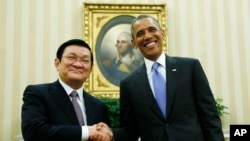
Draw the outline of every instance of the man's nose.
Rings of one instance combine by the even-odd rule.
[[[121,45],[120,41],[119,43],[116,44],[116,47],[120,47]]]
[[[81,59],[76,59],[73,65],[76,67],[80,67],[79,68],[83,67],[83,63]]]
[[[152,34],[150,32],[146,31],[145,34],[144,39],[147,39],[145,40],[150,39],[152,38]]]

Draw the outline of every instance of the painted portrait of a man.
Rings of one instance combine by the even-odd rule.
[[[130,29],[130,24],[134,17],[125,15],[123,16],[119,16],[112,19],[103,27],[103,29],[107,29],[99,34],[102,35],[103,33],[103,36],[98,36],[101,38],[98,38],[100,42],[99,47],[97,46],[97,56],[96,56],[99,68],[106,79],[111,83],[117,86],[119,86],[120,81],[126,77],[128,75],[139,67],[143,62],[143,58],[139,51],[134,48],[131,42],[132,36],[131,38]]]

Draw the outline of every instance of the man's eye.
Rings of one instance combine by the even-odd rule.
[[[152,32],[153,30],[153,32],[157,30],[156,28],[151,28],[148,30]]]
[[[144,35],[142,34],[144,33],[140,32],[135,35],[138,37],[140,37]]]
[[[91,61],[84,59],[80,62],[82,62],[86,64],[87,64]]]
[[[76,58],[73,56],[68,56],[67,58],[70,60],[74,60]]]

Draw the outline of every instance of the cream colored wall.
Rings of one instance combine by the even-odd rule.
[[[194,57],[200,59],[210,82],[211,87],[216,97],[221,97],[224,99],[223,103],[229,107],[230,114],[223,117],[223,128],[229,128],[229,124],[237,124],[250,123],[250,94],[250,73],[250,58],[248,54],[250,50],[250,4],[249,0],[150,0],[126,0],[122,1],[116,0],[89,0],[86,2],[111,3],[167,3],[168,21],[168,28],[169,54],[172,55]],[[0,91],[1,96],[0,103],[0,140],[5,141],[14,141],[16,135],[21,134],[20,125],[20,109],[22,102],[22,92],[27,84],[50,82],[57,79],[57,73],[53,65],[53,61],[57,47],[64,41],[73,38],[82,38],[82,0],[45,0],[41,1],[27,0],[0,0],[0,59],[2,63],[0,63],[1,72],[0,75]]]

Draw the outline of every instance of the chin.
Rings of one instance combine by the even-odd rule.
[[[81,75],[71,75],[69,78],[70,80],[75,81],[79,81],[83,79],[83,76]]]

